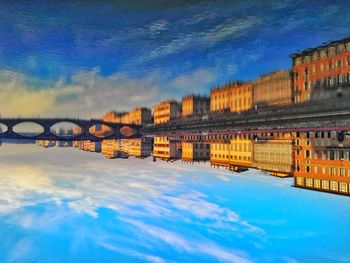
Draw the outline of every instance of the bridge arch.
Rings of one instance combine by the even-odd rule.
[[[95,137],[103,139],[106,138],[108,138],[116,134],[116,128],[111,125],[106,124],[102,123],[94,123],[88,127],[88,130],[89,134]]]
[[[0,134],[3,134],[7,132],[8,130],[8,126],[6,124],[0,123]]]
[[[39,136],[45,133],[45,128],[40,122],[32,121],[22,121],[24,122],[20,122],[16,123],[11,127],[14,134],[15,134],[26,137],[34,137]]]
[[[78,136],[83,133],[83,127],[75,122],[73,121],[61,121],[53,123],[50,127],[50,133],[60,138],[73,138]]]

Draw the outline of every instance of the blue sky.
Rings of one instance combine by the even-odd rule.
[[[50,1],[1,1],[0,18],[0,88],[6,96],[14,99],[0,101],[0,112],[5,115],[14,114],[24,114],[33,115],[41,113],[71,115],[98,115],[111,108],[122,110],[139,105],[151,106],[155,102],[170,97],[180,98],[188,92],[207,93],[213,85],[236,79],[247,80],[253,79],[264,73],[282,68],[290,68],[291,62],[289,56],[293,52],[318,45],[330,40],[340,39],[350,35],[348,10],[350,5],[347,1],[221,1],[172,1],[150,0],[141,2],[135,1]],[[37,106],[27,106],[33,100]],[[130,98],[126,104],[122,97]],[[21,111],[16,110],[21,104]]]

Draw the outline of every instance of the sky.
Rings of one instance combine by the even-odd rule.
[[[290,263],[307,262],[350,262],[350,252],[348,248],[350,227],[348,217],[350,210],[350,197],[292,187],[293,178],[277,178],[253,169],[239,174],[233,174],[225,169],[211,168],[209,164],[192,164],[177,162],[153,162],[151,158],[141,160],[134,158],[109,160],[99,154],[80,151],[70,148],[46,148],[27,145],[3,144],[0,148],[0,255],[1,263],[34,262],[98,263],[103,262],[229,262],[233,263],[272,262]]]
[[[227,0],[210,1],[166,0],[66,1],[0,1],[0,114],[5,117],[20,116],[40,116],[97,117],[110,110],[129,110],[137,106],[151,106],[155,103],[168,98],[180,99],[184,95],[191,93],[208,94],[211,87],[236,79],[248,81],[268,72],[291,67],[290,54],[328,41],[348,37],[350,33],[348,12],[350,5],[348,1],[301,0],[263,1],[250,0],[244,1]]]

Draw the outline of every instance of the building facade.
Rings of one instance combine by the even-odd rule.
[[[258,169],[270,172],[273,175],[282,177],[291,176],[293,175],[294,167],[293,144],[293,140],[289,139],[271,139],[269,140],[259,140],[254,142],[253,161],[253,166]]]
[[[154,118],[154,124],[160,124],[169,122],[172,119],[177,118],[181,116],[181,106],[177,101],[173,100],[168,100],[154,106],[153,110]]]
[[[248,110],[252,108],[253,98],[253,91],[251,83],[245,83],[237,81],[224,85],[225,86],[215,88],[211,90],[210,95],[210,111],[223,111],[240,112]]]
[[[290,70],[281,70],[273,72],[264,75],[253,81],[253,89],[254,107],[257,108],[267,106],[272,106],[277,105],[282,106],[291,104],[293,100],[292,95],[292,76]]]
[[[320,100],[344,95],[349,93],[350,79],[350,38],[331,42],[315,48],[308,49],[292,55],[293,69],[293,81],[294,103],[300,103],[312,100]]]
[[[194,115],[202,115],[207,113],[210,109],[210,98],[205,96],[193,95],[187,95],[182,98],[182,116],[184,117]]]
[[[185,161],[189,162],[202,161],[206,161],[210,159],[210,145],[209,143],[197,142],[182,142],[182,160]]]
[[[155,136],[154,139],[153,153],[153,157],[154,157],[166,160],[171,160],[180,159],[181,157],[181,143],[179,140],[175,140],[170,138],[166,136]]]
[[[349,132],[344,132],[326,131],[324,132],[305,132],[297,135],[295,146],[295,171],[294,176],[295,182],[295,186],[304,188],[350,195],[350,137]]]

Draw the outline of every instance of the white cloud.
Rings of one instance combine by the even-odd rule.
[[[159,58],[182,51],[188,49],[193,49],[199,46],[204,47],[210,47],[221,41],[229,38],[234,39],[246,34],[251,30],[261,23],[261,19],[257,17],[253,16],[249,16],[245,18],[235,19],[229,19],[222,23],[215,26],[204,31],[194,32],[190,34],[178,35],[176,38],[154,50],[150,53],[149,57],[144,57],[141,59],[147,61],[147,60]]]
[[[152,237],[161,240],[167,244],[175,247],[178,251],[191,253],[195,254],[196,253],[205,254],[223,261],[235,263],[247,263],[251,262],[247,257],[243,256],[243,252],[239,252],[233,253],[232,251],[228,251],[210,242],[206,242],[195,240],[189,240],[178,234],[168,230],[158,227],[143,223],[139,221],[130,219],[124,219],[129,223],[135,226]]]
[[[217,72],[213,69],[209,68],[200,68],[174,79],[171,78],[170,74],[159,71],[150,72],[148,75],[138,78],[134,78],[122,73],[115,73],[108,76],[102,76],[98,68],[88,71],[80,71],[73,75],[69,83],[60,79],[53,83],[45,85],[41,80],[29,77],[23,74],[17,72],[6,70],[0,71],[0,115],[4,117],[15,117],[19,116],[42,117],[80,117],[82,118],[99,117],[109,110],[129,110],[139,106],[146,106],[151,107],[155,104],[165,99],[174,97],[181,100],[181,96],[188,92],[203,93],[206,86],[217,78]],[[179,87],[183,88],[185,92],[178,92]]]

